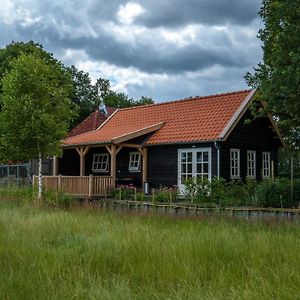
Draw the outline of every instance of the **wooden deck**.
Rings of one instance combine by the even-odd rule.
[[[101,197],[106,196],[109,192],[114,186],[114,182],[113,177],[109,176],[92,176],[94,175],[86,176],[60,176],[43,176],[43,186],[46,191],[60,191],[77,196],[90,197],[97,196]],[[34,176],[33,185],[37,186],[38,179],[37,176]]]

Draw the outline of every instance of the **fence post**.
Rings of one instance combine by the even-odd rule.
[[[134,191],[134,201],[137,201],[137,190],[135,186]]]
[[[155,200],[155,190],[156,189],[152,188],[152,201],[154,204]]]
[[[93,193],[93,174],[90,174],[89,177],[89,197],[92,197]]]
[[[61,191],[62,189],[62,185],[61,174],[59,174],[58,179],[58,191]]]

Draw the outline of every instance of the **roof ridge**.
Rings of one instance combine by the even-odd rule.
[[[209,95],[199,96],[193,96],[175,100],[161,102],[157,103],[142,105],[130,107],[123,108],[119,108],[118,111],[122,111],[126,110],[142,108],[154,106],[170,104],[173,103],[190,101],[195,100],[199,100],[209,98],[213,98],[217,97],[226,96],[234,94],[244,93],[246,92],[250,92],[254,89],[245,89],[243,90],[236,91],[221,93],[213,94]]]
[[[97,112],[97,110],[96,110],[93,112],[82,121],[68,132],[71,133],[71,132],[76,130],[76,129],[81,127],[85,124],[86,124],[88,120],[92,118]]]

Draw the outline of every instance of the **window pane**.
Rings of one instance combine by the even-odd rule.
[[[197,164],[197,173],[199,173],[197,174],[202,173],[202,164]]]
[[[208,163],[203,163],[203,173],[207,173],[208,175]]]
[[[197,152],[197,160],[198,164],[200,162],[202,162],[202,152]]]
[[[187,164],[187,173],[192,173],[192,164]]]
[[[188,152],[187,155],[187,160],[188,162],[192,162],[192,152]]]
[[[208,162],[208,152],[203,152],[203,160],[204,162]]]
[[[181,162],[186,162],[186,153],[184,152],[182,153],[181,154]]]

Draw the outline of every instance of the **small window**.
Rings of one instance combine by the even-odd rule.
[[[254,151],[247,151],[247,176],[252,178],[256,178],[256,152]]]
[[[263,152],[262,155],[262,177],[264,178],[268,178],[270,177],[271,169],[271,165],[270,152]]]
[[[238,149],[230,149],[230,171],[231,179],[239,179],[240,177],[240,150]]]
[[[95,172],[108,172],[109,170],[109,156],[107,153],[103,153],[101,154],[94,154],[93,157],[92,171]]]
[[[140,170],[140,158],[141,156],[139,152],[130,152],[129,167],[129,171],[132,172],[139,172]]]

